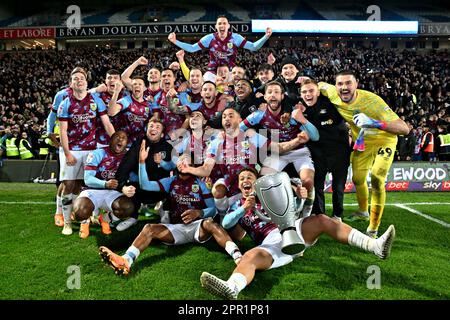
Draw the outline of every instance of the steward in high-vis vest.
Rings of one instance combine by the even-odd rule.
[[[22,138],[20,139],[19,146],[19,151],[20,157],[22,160],[33,159],[34,157],[30,143],[27,138],[28,137],[26,132],[22,132]]]
[[[432,133],[433,132],[430,132],[428,127],[424,127],[424,134],[423,134],[420,146],[422,153],[422,160],[425,161],[431,161],[434,155],[434,137]]]
[[[6,155],[8,159],[18,159],[19,157],[18,138],[18,133],[15,131],[14,130],[10,138],[7,138],[5,143],[6,145]]]
[[[39,139],[39,155],[38,153],[39,159],[45,159],[50,155],[48,154],[53,153],[55,152],[55,148],[53,143],[49,136],[46,132],[44,132]]]
[[[439,148],[439,160],[442,161],[450,161],[450,133],[447,129],[447,133],[444,132],[440,134],[437,138],[440,147]]]

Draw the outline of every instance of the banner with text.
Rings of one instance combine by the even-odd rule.
[[[197,34],[206,34],[215,32],[215,23],[193,23],[165,23],[143,24],[115,25],[107,25],[83,26],[77,29],[75,28],[60,27],[56,28],[56,38],[62,39],[67,38],[97,38],[106,37],[129,36],[144,36],[167,35],[173,32],[180,35]],[[230,22],[232,32],[246,34],[251,33],[250,23],[241,23]]]
[[[4,28],[0,29],[0,39],[43,39],[47,38],[54,39],[55,37],[55,27],[36,27],[34,28]]]
[[[386,181],[386,191],[450,191],[450,163],[448,162],[433,163],[425,162],[394,162],[389,171]],[[350,165],[345,188],[345,192],[355,192],[355,188],[352,179],[352,169]],[[332,177],[330,173],[326,176],[325,188],[325,192],[332,192]],[[370,170],[367,180],[370,189]]]

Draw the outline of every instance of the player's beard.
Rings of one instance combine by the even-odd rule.
[[[340,97],[343,102],[348,103],[354,99],[356,91],[352,92],[354,93],[348,92],[349,93],[344,93],[341,91],[340,93]],[[349,97],[344,99],[343,96],[344,95],[349,96]]]
[[[268,106],[272,112],[275,112],[280,109],[281,106],[279,101],[269,101]]]
[[[208,107],[212,107],[210,108],[214,107],[216,100],[212,98],[210,98],[208,103],[205,98],[205,105]]]

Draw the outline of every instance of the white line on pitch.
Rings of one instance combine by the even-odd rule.
[[[445,227],[450,228],[450,224],[430,216],[419,211],[409,207],[403,204],[397,204],[396,207],[403,209],[415,214],[432,221],[437,223]]]
[[[409,205],[450,205],[450,202],[410,202],[408,203],[387,203],[384,205],[388,206]],[[46,201],[48,202],[40,201],[0,201],[0,204],[33,204],[42,205],[53,204],[56,202],[52,201],[53,202]],[[358,206],[358,204],[356,203],[344,203],[344,206]],[[332,205],[330,202],[325,205],[331,207]]]
[[[389,206],[406,205],[450,205],[450,202],[410,202],[408,203],[386,203],[385,205]],[[358,206],[358,204],[356,203],[344,203],[344,206]],[[330,206],[331,208],[332,204],[331,203],[327,203],[326,206]]]

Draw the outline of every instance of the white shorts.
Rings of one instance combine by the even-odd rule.
[[[288,264],[292,262],[295,257],[300,255],[289,255],[285,254],[281,251],[282,245],[282,237],[279,229],[275,229],[270,232],[259,246],[256,247],[266,251],[272,256],[273,262],[269,269],[277,268]]]
[[[81,151],[70,151],[73,156],[76,160],[76,164],[73,166],[68,166],[66,163],[66,158],[64,152],[62,148],[59,149],[60,173],[60,181],[69,180],[84,180],[84,168],[88,154],[93,150]]]
[[[91,200],[95,207],[94,212],[94,216],[97,216],[100,208],[106,211],[113,211],[112,207],[112,203],[118,198],[124,194],[115,190],[109,190],[105,189],[101,190],[93,189],[88,189],[83,191],[79,194],[78,198],[85,197]]]
[[[289,163],[293,163],[297,172],[298,172],[304,169],[310,169],[314,171],[314,167],[311,155],[309,150],[306,146],[300,149],[292,150],[281,155],[273,155],[266,158],[263,162],[263,166],[272,168],[278,172],[281,172]]]
[[[263,249],[269,253],[272,257],[274,261],[273,262],[269,269],[277,268],[289,264],[295,258],[303,255],[304,251],[311,246],[315,244],[316,240],[311,244],[305,243],[301,230],[302,223],[305,218],[301,218],[295,221],[295,226],[300,239],[301,244],[305,245],[305,249],[298,254],[294,255],[289,255],[285,254],[281,251],[282,247],[282,236],[278,228],[270,232],[260,245],[257,248]]]
[[[174,243],[170,243],[162,242],[168,245],[180,245],[188,243],[203,243],[209,240],[211,236],[206,239],[207,240],[201,241],[199,238],[200,229],[203,219],[201,220],[197,220],[190,223],[186,225],[181,223],[179,224],[162,224],[171,232],[174,239]]]

